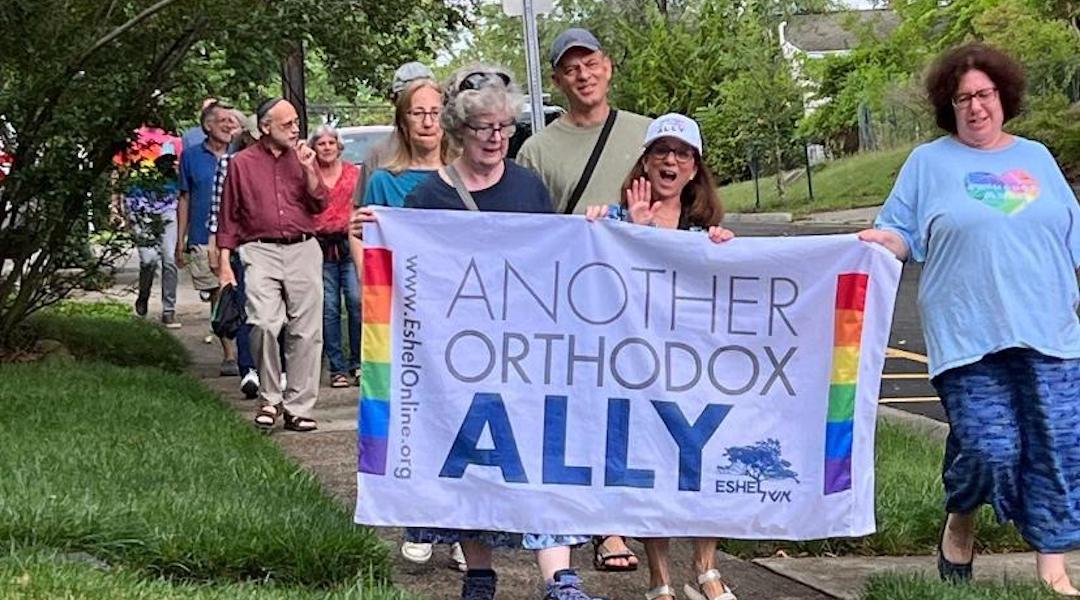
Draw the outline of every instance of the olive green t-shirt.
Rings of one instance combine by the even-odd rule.
[[[555,212],[562,214],[579,180],[599,136],[603,123],[587,128],[578,127],[568,123],[564,117],[555,121],[538,134],[527,139],[516,158],[518,163],[531,169],[538,174],[548,188],[554,203]],[[575,213],[583,214],[588,205],[619,203],[622,183],[641,154],[643,143],[651,118],[625,111],[618,111],[608,140],[588,184],[575,208]]]

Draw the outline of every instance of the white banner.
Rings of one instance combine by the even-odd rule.
[[[883,249],[857,241],[854,235],[738,239],[716,246],[702,233],[643,227],[608,220],[590,224],[580,217],[385,209],[365,232],[363,292],[363,377],[360,403],[357,523],[388,526],[424,526],[540,533],[702,536],[755,539],[805,539],[864,535],[874,532],[874,428],[879,384],[901,264]]]

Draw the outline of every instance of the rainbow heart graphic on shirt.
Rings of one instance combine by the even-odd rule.
[[[1018,169],[1008,171],[1000,175],[986,172],[970,172],[965,178],[965,187],[969,196],[987,206],[1010,216],[1017,213],[1039,197],[1039,184],[1029,173],[1023,170]]]

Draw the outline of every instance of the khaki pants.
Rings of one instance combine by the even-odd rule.
[[[245,269],[246,309],[251,330],[251,350],[258,368],[260,383],[260,403],[279,406],[284,401],[284,409],[293,416],[310,418],[317,399],[321,372],[323,283],[322,278],[322,254],[316,239],[290,245],[256,242],[245,243],[238,252]],[[285,350],[287,389],[280,388],[281,361],[279,355],[278,335],[286,323]]]

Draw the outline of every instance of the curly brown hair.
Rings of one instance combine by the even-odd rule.
[[[994,83],[1003,109],[1004,123],[1021,113],[1025,86],[1025,77],[1023,68],[1016,60],[995,47],[976,42],[962,45],[948,50],[935,60],[926,77],[926,91],[934,110],[936,122],[940,128],[953,134],[957,133],[956,115],[952,102],[962,77],[971,70],[983,71]]]
[[[683,207],[689,207],[688,221],[691,226],[706,228],[719,225],[724,217],[724,209],[716,190],[715,179],[708,167],[702,160],[700,156],[695,150],[694,154],[697,174],[683,189],[680,196],[680,202]],[[626,192],[631,186],[634,181],[645,176],[644,162],[649,154],[647,147],[641,155],[622,184],[620,204],[626,208]]]

